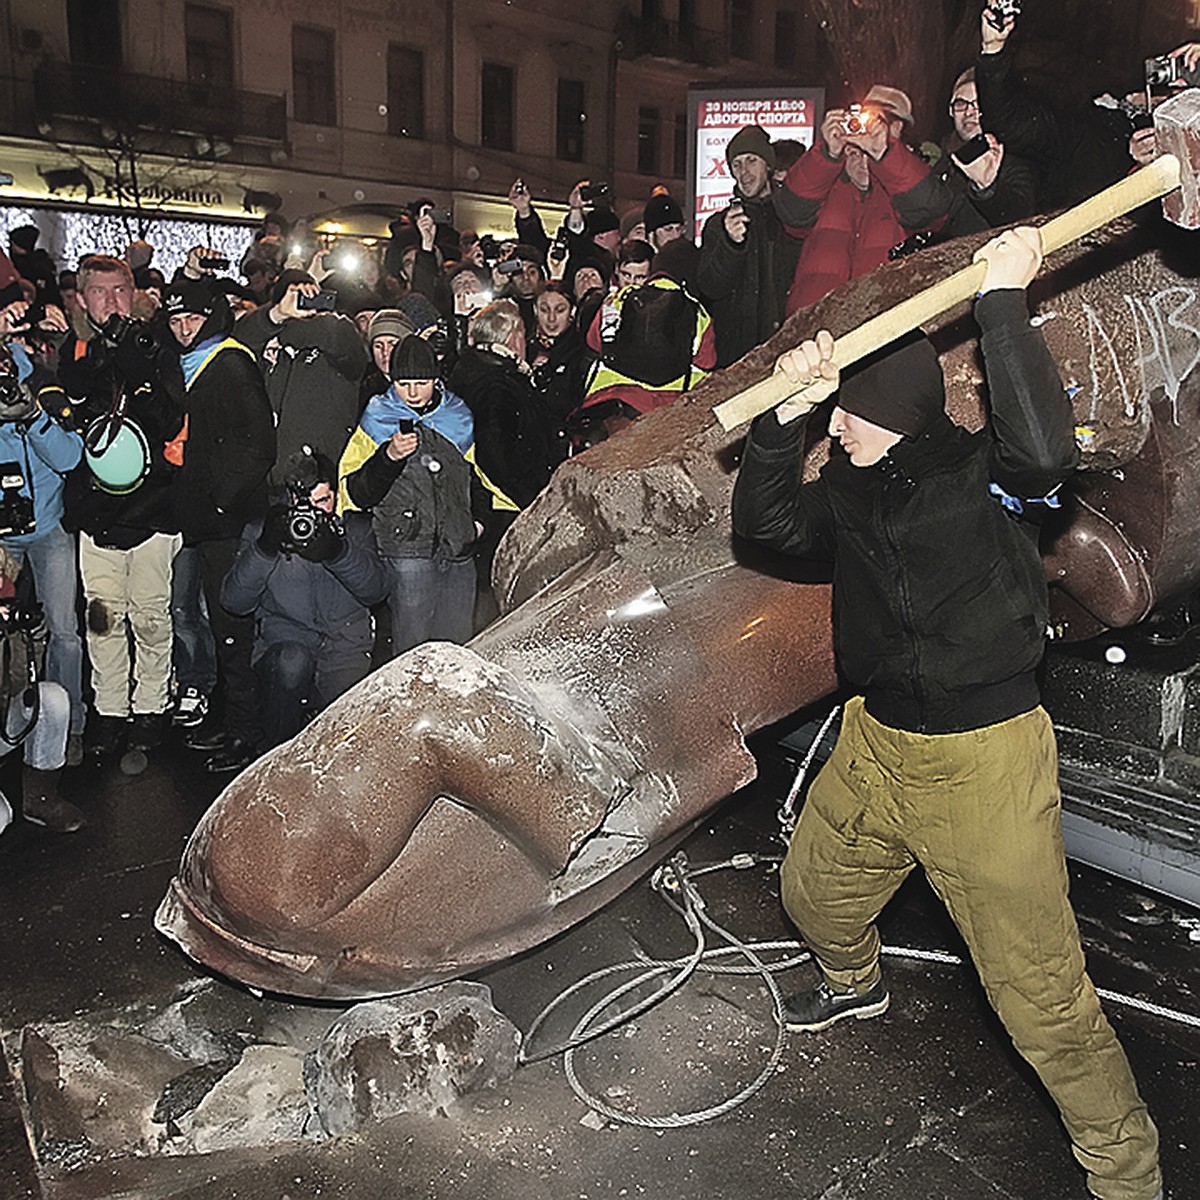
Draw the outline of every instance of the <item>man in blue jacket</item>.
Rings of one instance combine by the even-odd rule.
[[[1048,597],[1032,514],[1047,508],[1076,465],[1072,410],[1041,334],[1029,321],[1025,290],[1042,261],[1038,231],[1026,228],[1006,232],[980,252],[988,267],[976,307],[991,408],[990,423],[974,435],[948,420],[937,354],[924,338],[893,346],[840,381],[828,332],[782,357],[779,368],[795,382],[815,384],[753,426],[733,496],[735,530],[787,554],[832,560],[834,644],[840,671],[858,693],[847,702],[837,746],[811,788],[781,871],[783,901],[821,968],[819,985],[784,1002],[787,1027],[815,1033],[843,1019],[882,1016],[889,1004],[875,918],[919,863],[964,937],[992,1005],[1059,1108],[1092,1194],[1104,1200],[1160,1200],[1156,1130],[1089,978],[1067,892],[1053,727],[1040,703],[1036,676],[1048,626]],[[797,464],[805,446],[804,412],[837,389],[828,432],[840,444],[816,480],[804,484]]]
[[[35,398],[34,388],[51,402],[63,399],[51,380],[38,381],[31,361],[21,342],[0,343],[0,464],[15,464],[21,482],[11,491],[5,484],[0,542],[19,565],[28,561],[47,626],[46,678],[63,686],[71,703],[67,758],[72,766],[81,762],[85,711],[81,685],[83,650],[76,608],[79,589],[75,538],[62,527],[65,476],[81,461],[83,446],[81,435],[52,419]],[[11,496],[27,497],[32,524],[6,519]]]
[[[318,712],[369,673],[374,633],[370,607],[386,598],[388,584],[368,514],[349,512],[341,520],[334,515],[338,474],[330,458],[301,450],[286,460],[283,473],[289,500],[271,506],[264,519],[251,521],[244,530],[238,552],[221,588],[221,602],[230,612],[255,618],[254,665],[260,679],[265,750],[290,738]]]

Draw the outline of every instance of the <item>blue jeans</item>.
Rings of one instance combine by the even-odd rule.
[[[204,602],[201,573],[201,554],[198,546],[184,546],[175,557],[173,568],[171,604],[173,623],[173,664],[176,687],[180,690],[187,687],[195,688],[207,697],[216,690],[216,648]]]
[[[396,656],[426,641],[435,640],[463,644],[472,637],[476,582],[475,564],[471,558],[449,560],[420,558],[384,557],[389,576],[389,593],[387,599],[392,621],[392,654]]]
[[[20,565],[28,559],[39,601],[44,613],[49,634],[45,670],[46,678],[59,684],[65,689],[70,703],[70,732],[82,734],[84,728],[86,711],[82,695],[82,673],[83,647],[77,609],[79,586],[75,538],[57,524],[50,532],[23,546],[5,542],[5,547]]]
[[[23,694],[12,697],[8,703],[4,733],[0,738],[0,757],[20,746],[24,745],[24,762],[31,768],[37,770],[57,770],[65,764],[70,707],[70,703],[65,689],[57,682],[42,682],[37,685],[38,693],[36,720],[30,723],[35,710],[24,702]]]

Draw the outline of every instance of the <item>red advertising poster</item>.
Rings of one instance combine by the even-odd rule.
[[[810,148],[823,115],[824,88],[758,89],[692,89],[689,94],[689,199],[693,215],[693,236],[698,240],[705,220],[713,213],[724,209],[732,199],[733,183],[725,157],[725,148],[732,137],[745,125],[759,125],[773,140],[792,139]]]

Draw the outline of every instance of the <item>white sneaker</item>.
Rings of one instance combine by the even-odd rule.
[[[174,725],[185,728],[192,728],[202,724],[208,712],[208,697],[194,687],[186,687],[180,692],[172,719]]]

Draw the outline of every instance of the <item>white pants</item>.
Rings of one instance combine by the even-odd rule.
[[[172,659],[171,582],[173,560],[183,542],[180,534],[153,533],[146,541],[128,551],[97,546],[86,532],[80,534],[80,571],[86,603],[87,646],[91,665],[96,710],[100,715],[122,717],[129,715],[131,695],[133,714],[162,713],[167,708]]]

